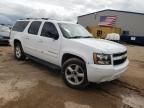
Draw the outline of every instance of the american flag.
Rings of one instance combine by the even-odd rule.
[[[113,26],[113,24],[115,24],[117,17],[115,16],[100,16],[100,20],[98,25],[101,26]]]

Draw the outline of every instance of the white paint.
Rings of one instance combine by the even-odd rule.
[[[64,37],[58,24],[60,23],[64,23],[71,26],[72,25],[76,27],[83,28],[78,25],[71,23],[62,21],[50,20],[41,20],[43,19],[36,20],[42,22],[39,31],[37,35],[28,34],[28,30],[30,25],[35,20],[33,19],[27,21],[31,21],[23,32],[19,32],[13,31],[11,33],[11,37],[10,42],[13,47],[13,42],[16,38],[17,39],[21,42],[24,52],[35,57],[46,61],[56,65],[62,67],[62,58],[64,54],[71,54],[77,56],[81,58],[85,61],[87,70],[87,77],[89,82],[97,82],[97,83],[105,81],[110,81],[116,78],[122,74],[127,68],[129,61],[127,60],[123,63],[120,64],[116,66],[113,65],[113,61],[114,57],[112,57],[112,54],[125,52],[127,49],[126,47],[120,44],[110,41],[101,39],[89,38],[85,38],[69,39]],[[60,37],[57,40],[52,38],[41,36],[41,32],[44,24],[45,22],[49,22],[53,24],[56,28]],[[112,63],[109,65],[104,65],[94,64],[93,53],[100,54],[110,54]],[[80,30],[82,31],[81,32],[85,33],[85,36],[90,36],[90,35],[84,28]],[[80,31],[69,30],[72,32],[78,32],[77,36],[81,35]]]
[[[136,37],[131,37],[131,40],[136,40]]]

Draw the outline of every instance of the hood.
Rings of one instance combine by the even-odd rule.
[[[118,43],[102,39],[88,38],[84,38],[82,39],[71,39],[74,41],[82,44],[93,48],[97,51],[97,50],[103,52],[101,53],[111,54],[116,53],[123,52],[127,50],[126,47]]]
[[[1,32],[0,30],[0,36],[5,37],[11,37],[9,36],[10,32]]]

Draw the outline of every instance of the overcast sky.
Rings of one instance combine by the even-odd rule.
[[[9,24],[7,23],[13,24],[17,19],[29,17],[47,17],[55,19],[70,21],[76,22],[77,20],[77,16],[94,12],[105,9],[112,9],[130,11],[139,12],[144,13],[144,5],[143,7],[144,1],[142,0],[0,0],[0,23],[4,23]]]

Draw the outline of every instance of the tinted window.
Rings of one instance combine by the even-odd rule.
[[[16,22],[16,23],[13,28],[12,30],[14,31],[23,32],[27,25],[28,25],[29,21],[20,21]]]
[[[28,33],[32,34],[37,35],[41,24],[41,21],[33,21],[30,26],[28,30]]]
[[[129,35],[129,31],[123,31],[123,35]]]
[[[43,27],[43,25],[42,32],[41,32],[41,36],[45,36],[45,37],[52,37],[52,35],[58,35],[58,33],[56,27],[54,26],[55,25],[49,22],[45,22]],[[51,35],[51,36],[50,35]]]

